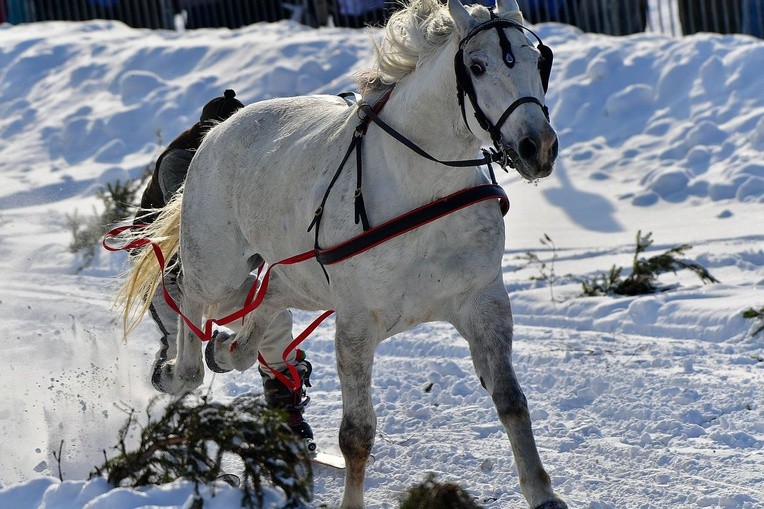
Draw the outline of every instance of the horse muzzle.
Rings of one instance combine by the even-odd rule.
[[[527,132],[516,142],[511,142],[503,144],[504,151],[509,155],[515,169],[527,180],[535,180],[549,176],[553,169],[553,165],[558,155],[559,144],[556,132],[548,125],[537,131]]]

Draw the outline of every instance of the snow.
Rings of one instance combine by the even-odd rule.
[[[515,367],[529,401],[539,450],[557,491],[575,508],[764,507],[764,334],[751,337],[755,322],[741,318],[743,309],[764,306],[764,42],[747,36],[700,34],[679,39],[649,33],[620,38],[587,34],[563,25],[545,24],[537,30],[556,55],[548,98],[553,124],[560,134],[561,156],[552,177],[530,186],[513,174],[500,177],[511,198],[503,276],[512,299],[516,324]],[[145,490],[111,489],[102,478],[86,479],[115,444],[128,407],[142,411],[156,394],[147,382],[159,335],[147,319],[126,342],[110,298],[126,257],[99,251],[92,266],[78,272],[82,258],[68,253],[67,214],[87,215],[100,206],[93,193],[107,183],[140,176],[166,143],[195,121],[204,102],[231,87],[245,103],[275,96],[353,90],[352,74],[370,60],[369,32],[330,28],[314,30],[290,22],[180,33],[131,29],[114,21],[0,26],[0,337],[4,349],[0,355],[0,507],[92,508],[183,507],[189,505],[194,487],[183,481]],[[441,479],[459,482],[486,507],[524,507],[509,446],[489,398],[474,375],[466,343],[448,325],[433,322],[387,340],[377,351],[373,383],[379,431],[366,483],[368,508],[395,508],[401,492],[434,470]],[[655,253],[685,242],[693,246],[688,255],[708,268],[722,283],[704,286],[691,273],[663,276],[661,282],[680,286],[667,293],[635,297],[580,297],[575,279],[631,263],[636,231],[653,232]],[[330,323],[320,327],[306,345],[314,370],[308,417],[322,449],[335,452],[341,407]],[[252,371],[207,377],[204,390],[220,401],[261,389],[260,375]],[[338,506],[343,482],[340,472],[317,469],[314,506]],[[556,266],[553,288],[532,279],[540,269],[521,260],[529,250]],[[223,486],[201,492],[211,508],[238,505],[239,492]],[[538,242],[545,233],[554,240],[556,252]],[[296,312],[297,325],[308,325],[311,315]]]

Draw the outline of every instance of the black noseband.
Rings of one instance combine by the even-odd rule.
[[[548,108],[537,98],[532,96],[522,97],[513,102],[500,117],[496,124],[492,123],[479,106],[476,93],[472,79],[464,62],[464,48],[468,41],[480,32],[494,28],[497,32],[502,50],[504,63],[510,69],[514,68],[515,60],[511,45],[503,29],[508,28],[513,28],[530,33],[538,42],[537,48],[541,54],[539,62],[539,71],[543,89],[546,94],[553,60],[553,51],[545,45],[537,34],[521,24],[511,20],[498,17],[492,12],[491,19],[476,26],[460,41],[454,64],[456,77],[458,98],[459,103],[465,123],[469,130],[469,125],[467,121],[464,96],[468,97],[472,106],[477,120],[482,129],[489,133],[497,150],[503,151],[501,145],[502,137],[500,129],[509,117],[521,104],[534,103],[539,105],[544,113],[545,117],[549,120]]]

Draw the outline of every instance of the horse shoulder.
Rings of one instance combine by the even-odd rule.
[[[500,271],[504,247],[504,225],[498,205],[491,202],[485,202],[464,209],[376,246],[372,249],[335,267],[328,266],[338,307],[358,313],[360,308],[374,310],[376,320],[392,333],[399,332],[419,323],[435,320],[448,320],[465,296],[476,288],[486,288],[493,284]]]

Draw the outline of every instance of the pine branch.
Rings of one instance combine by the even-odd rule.
[[[287,497],[286,507],[297,507],[310,499],[312,492],[312,472],[304,445],[296,439],[280,414],[273,411],[251,396],[240,396],[227,405],[188,395],[169,404],[160,418],[149,422],[140,428],[132,410],[118,434],[117,455],[96,469],[92,475],[105,475],[114,486],[139,486],[168,483],[181,477],[193,481],[198,489],[199,483],[211,484],[227,473],[222,470],[224,455],[234,455],[240,458],[244,466],[243,479],[240,487],[243,493],[242,504],[249,508],[262,506],[264,482],[282,489]],[[126,438],[136,427],[140,429],[140,441],[136,450],[127,451]]]
[[[704,284],[719,282],[709,271],[696,262],[682,258],[687,250],[691,249],[690,245],[684,244],[671,248],[660,254],[645,259],[640,256],[646,252],[653,243],[652,232],[642,235],[641,229],[636,236],[636,247],[632,262],[632,272],[626,277],[621,276],[622,268],[613,266],[607,275],[599,274],[588,280],[581,280],[582,288],[582,295],[589,296],[610,295],[614,294],[630,296],[648,294],[665,291],[671,288],[658,284],[658,277],[662,274],[670,272],[675,273],[680,270],[687,269],[696,274]]]

